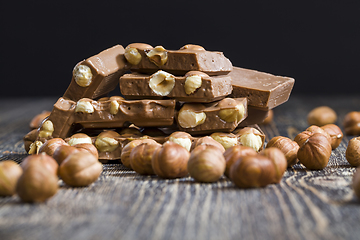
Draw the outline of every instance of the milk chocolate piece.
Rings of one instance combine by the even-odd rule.
[[[287,101],[289,97],[295,81],[293,78],[277,76],[270,74],[252,70],[236,67],[234,67],[232,72],[229,75],[231,76],[233,85],[233,91],[230,96],[235,98],[244,97],[248,97],[248,105],[251,106],[263,109],[271,109]]]
[[[120,79],[120,89],[123,96],[127,99],[140,99],[147,98],[158,99],[166,97],[186,102],[211,102],[222,99],[232,93],[231,77],[228,75],[210,76],[202,72],[196,71],[190,71],[184,76],[175,76],[163,71],[159,71],[151,76],[138,73],[124,74]],[[170,89],[166,95],[157,92],[156,86],[150,84],[156,78],[164,79],[163,82],[166,82],[165,77],[167,76],[174,79],[174,84],[168,87]]]
[[[175,75],[183,75],[190,71],[202,71],[209,75],[221,75],[229,73],[232,69],[232,65],[229,59],[226,58],[222,52],[201,50],[192,48],[183,48],[179,50],[167,50],[160,46],[153,48],[147,44],[147,47],[135,43],[128,46],[128,50],[130,46],[133,51],[134,49],[139,58],[139,63],[136,65],[131,65],[131,70],[133,71],[151,74],[161,69]]]
[[[247,114],[247,98],[225,98],[225,99],[212,103],[203,104],[197,103],[185,103],[181,108],[176,116],[176,120],[179,130],[187,132],[193,134],[206,134],[214,132],[231,132],[246,118]]]
[[[269,114],[269,113],[271,110],[264,109],[260,109],[250,106],[248,106],[247,111],[248,111],[248,115],[239,125],[239,127],[243,127],[256,124],[262,124]]]
[[[73,75],[71,82],[63,96],[65,98],[75,101],[77,101],[82,98],[86,98],[95,99],[105,95],[115,89],[118,84],[119,77],[124,74],[127,69],[124,54],[125,50],[120,44],[103,51],[98,54],[78,63],[74,68]]]
[[[60,97],[55,104],[50,116],[46,119],[52,122],[54,130],[52,133],[51,137],[57,137],[64,138],[68,137],[71,132],[76,125],[79,125],[83,128],[91,129],[102,128],[118,128],[130,125],[132,123],[139,127],[156,126],[169,126],[173,124],[174,120],[175,104],[175,100],[131,100],[127,101],[120,97],[112,97],[107,100],[101,101],[97,101],[86,98],[81,99],[77,102]],[[41,131],[41,126],[38,130]]]

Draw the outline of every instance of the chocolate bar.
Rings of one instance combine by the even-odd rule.
[[[150,76],[148,75],[137,73],[126,74],[120,77],[120,89],[123,96],[127,99],[141,99],[145,98],[160,99],[165,97],[178,100],[178,101],[191,102],[211,102],[225,98],[228,95],[232,93],[231,77],[227,75],[212,76],[212,77],[202,72],[196,71],[191,71],[185,74],[185,76],[176,76],[161,70]]]
[[[132,123],[139,127],[158,126],[168,126],[172,125],[174,121],[175,105],[175,100],[125,100],[121,97],[114,96],[108,99],[97,101],[86,98],[81,99],[77,102],[60,97],[56,102],[50,115],[43,123],[38,130],[40,138],[55,137],[66,138],[71,132],[73,128],[77,125],[87,129],[102,128],[118,128],[128,126]]]
[[[228,74],[232,77],[233,91],[230,96],[235,98],[244,97],[248,97],[248,105],[254,107],[260,108],[264,110],[267,109],[271,109],[287,101],[289,97],[295,81],[293,78],[277,76],[270,74],[252,70],[236,67],[234,67],[232,72]]]
[[[125,50],[125,56],[130,65],[131,70],[133,71],[151,74],[159,70],[163,70],[175,75],[184,75],[190,71],[201,71],[209,75],[221,75],[228,74],[232,69],[232,65],[229,59],[226,58],[222,52],[212,51],[207,51],[199,45],[187,45],[178,50],[167,50],[161,46],[152,47],[151,45],[138,43],[134,43],[127,46]]]
[[[71,82],[63,96],[63,97],[74,101],[78,101],[82,98],[88,98],[95,99],[105,95],[115,89],[118,84],[119,77],[124,74],[127,69],[126,65],[127,63],[124,56],[125,50],[120,44],[103,51],[98,54],[78,63],[73,70],[73,76]]]
[[[247,98],[225,98],[225,99],[212,103],[203,104],[199,103],[187,103],[183,104],[176,116],[176,120],[179,130],[187,132],[193,134],[205,134],[215,132],[213,131],[229,132],[233,131],[247,116]]]

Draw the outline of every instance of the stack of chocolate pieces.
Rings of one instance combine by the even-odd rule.
[[[52,138],[61,138],[69,141],[74,134],[85,133],[92,138],[92,143],[98,148],[100,160],[119,160],[122,147],[131,140],[141,138],[152,138],[161,143],[166,141],[171,133],[178,131],[188,132],[195,140],[200,137],[216,133],[228,135],[240,140],[241,129],[248,128],[255,129],[261,135],[264,143],[264,135],[258,125],[267,117],[269,110],[287,101],[294,84],[294,79],[236,67],[220,52],[208,51],[197,45],[186,45],[178,50],[167,50],[161,46],[153,47],[147,44],[133,43],[124,49],[121,45],[117,45],[98,54],[78,63],[73,70],[73,76],[70,84],[63,96],[59,98],[50,114],[38,128],[25,136],[25,149],[34,152],[34,147]],[[119,86],[122,96],[106,96]],[[105,146],[109,145],[114,147],[100,147],[99,140]]]

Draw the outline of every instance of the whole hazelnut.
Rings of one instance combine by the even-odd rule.
[[[96,181],[101,174],[103,167],[102,165],[94,155],[88,152],[84,151],[80,151],[72,154],[67,157],[61,164],[59,168],[59,175],[61,178],[67,185],[75,187],[80,187],[87,186]]]
[[[340,144],[343,138],[343,134],[341,130],[337,125],[333,124],[328,124],[321,127],[323,130],[329,134],[331,143],[332,149],[336,149]]]
[[[177,178],[184,177],[188,174],[187,165],[190,156],[190,152],[182,146],[174,142],[167,141],[160,147],[156,149],[153,155],[152,160],[152,168],[155,174],[162,178]]]
[[[299,150],[299,145],[294,141],[289,138],[282,136],[277,136],[275,137],[274,137],[267,143],[266,148],[275,147],[281,150],[284,154],[287,161],[287,165],[288,167],[292,166],[298,162],[297,156],[298,148]]]
[[[39,114],[38,114],[31,119],[30,124],[29,123],[31,129],[38,129],[43,121],[43,120],[49,116],[51,112],[49,111],[44,110],[44,111]]]
[[[156,143],[143,142],[138,145],[134,147],[131,151],[129,158],[130,158],[130,164],[132,169],[136,172],[142,175],[155,175],[154,171],[152,167],[152,159],[153,155],[157,148],[161,147],[161,144],[157,143]]]
[[[314,125],[310,126],[304,131],[308,131],[314,134],[315,133],[320,133],[324,135],[325,137],[326,135],[326,137],[331,144],[331,138],[329,134],[322,128],[318,126]]]
[[[38,166],[36,165],[41,165],[46,169],[55,175],[57,175],[58,167],[58,165],[55,159],[52,157],[44,153],[42,153],[38,154],[30,155],[23,159],[23,160],[20,164],[20,165],[24,171],[30,166],[33,165]]]
[[[313,125],[322,126],[328,124],[335,123],[337,119],[337,115],[335,111],[331,108],[327,106],[321,106],[315,108],[308,113],[307,120],[309,124],[309,125]]]
[[[55,159],[59,166],[70,154],[80,151],[76,147],[68,145],[60,145],[55,151],[52,157]]]
[[[99,157],[98,151],[96,147],[93,144],[89,143],[78,143],[80,144],[72,145],[79,150],[87,151],[88,152],[92,154],[98,159]]]
[[[358,199],[360,199],[360,172],[359,168],[357,168],[353,176],[352,183],[352,187],[354,191],[354,192]]]
[[[47,140],[39,149],[39,153],[43,153],[43,152],[49,155],[50,156],[52,156],[57,148],[62,145],[69,145],[61,138],[54,138]]]
[[[245,146],[240,145],[236,145],[234,146],[229,148],[223,153],[226,163],[225,176],[230,177],[230,169],[233,164],[242,157],[244,156],[253,155],[257,155],[257,153],[253,148]]]
[[[226,149],[227,149],[233,146],[238,145],[238,140],[237,136],[232,133],[214,132],[216,133],[213,133],[209,136],[211,137],[218,142]]]
[[[178,131],[169,135],[169,141],[174,142],[182,146],[188,150],[189,151],[191,150],[192,140],[192,136],[188,133],[182,131]]]
[[[16,192],[17,194],[23,202],[43,202],[55,195],[58,190],[58,178],[56,174],[48,169],[45,165],[39,164],[31,164],[23,169],[23,173],[18,180],[16,186]]]
[[[16,184],[23,171],[19,164],[12,160],[6,160],[0,162],[0,196],[11,196],[15,194],[15,190]]]
[[[130,169],[132,169],[130,162],[130,154],[133,149],[140,144],[144,142],[147,142],[156,144],[156,141],[151,139],[137,139],[129,142],[124,146],[121,152],[120,159],[121,157],[121,163],[126,167]]]
[[[322,169],[326,167],[327,165],[332,151],[330,142],[328,140],[323,134],[319,133],[314,133],[306,140],[301,144],[299,144],[300,147],[297,155],[300,162],[307,168],[313,170]]]
[[[347,161],[353,166],[360,166],[360,137],[357,137],[353,138],[349,141],[345,154]]]
[[[287,168],[287,160],[284,154],[280,149],[274,147],[270,147],[261,151],[260,154],[266,157],[271,160],[274,166],[275,171],[275,175],[274,179],[272,183],[279,183],[281,180]]]
[[[302,131],[304,132],[300,132],[294,139],[294,140],[299,146],[304,144],[308,139],[308,138],[314,134],[314,133],[307,131]]]
[[[343,123],[344,130],[347,135],[360,135],[360,112],[354,111],[347,113],[344,118]]]
[[[192,149],[194,149],[199,146],[202,145],[209,146],[209,145],[213,146],[217,148],[223,153],[225,152],[225,148],[218,142],[216,140],[209,136],[204,136],[206,137],[201,137],[197,139],[194,141]]]
[[[255,155],[245,156],[241,158],[232,165],[230,169],[230,178],[233,183],[238,187],[243,188],[251,188],[264,187],[274,182],[274,180],[276,177],[276,171],[273,164],[271,160],[264,156],[259,154]]]
[[[225,159],[222,152],[217,147],[210,145],[200,145],[191,152],[187,167],[189,173],[192,178],[199,182],[214,182],[220,179],[223,175],[225,171],[226,165]]]

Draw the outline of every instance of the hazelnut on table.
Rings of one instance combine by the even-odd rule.
[[[344,118],[343,123],[344,130],[347,135],[360,135],[360,112],[354,111],[347,113]]]
[[[354,137],[356,138],[352,138],[349,142],[345,153],[345,156],[347,160],[352,166],[356,166],[356,167],[360,166],[360,137]]]
[[[298,148],[299,150],[299,145],[294,141],[289,138],[282,136],[277,136],[275,137],[274,137],[267,143],[266,148],[275,147],[281,150],[284,154],[287,161],[287,165],[288,167],[292,166],[298,162],[297,156]]]
[[[331,108],[327,106],[320,106],[315,108],[308,113],[307,120],[310,126],[311,125],[323,126],[323,125],[335,123],[337,119],[337,115],[335,111]]]
[[[11,196],[15,194],[15,190],[17,182],[23,171],[19,164],[12,160],[6,160],[0,162],[0,197],[3,196]]]

